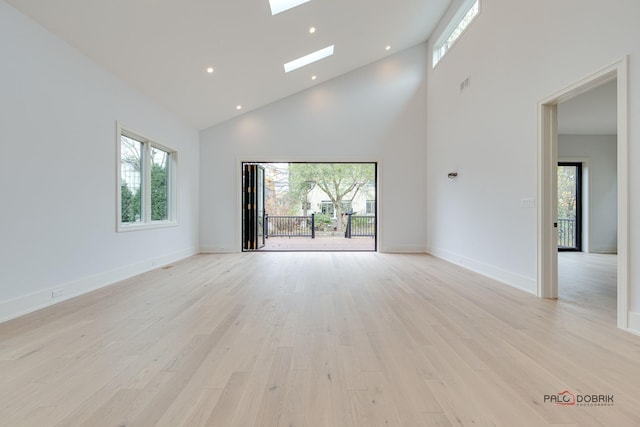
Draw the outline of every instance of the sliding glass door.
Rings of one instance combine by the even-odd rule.
[[[264,194],[265,178],[264,169],[261,165],[245,163],[243,166],[243,210],[243,251],[257,250],[264,246],[265,242],[264,223],[265,212],[264,211]]]

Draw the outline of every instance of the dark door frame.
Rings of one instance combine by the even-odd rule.
[[[558,247],[558,251],[565,251],[582,252],[582,238],[583,216],[583,205],[582,201],[583,187],[583,162],[560,162],[558,162],[558,166],[567,166],[576,167],[576,211],[575,242],[575,247]]]
[[[251,251],[260,249],[265,244],[264,238],[264,169],[260,164],[252,162],[242,162],[242,251]]]

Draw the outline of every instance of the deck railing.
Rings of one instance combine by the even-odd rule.
[[[265,238],[272,237],[299,237],[297,236],[315,238],[315,217],[314,213],[309,216],[272,216],[265,213]]]
[[[265,214],[264,223],[265,227],[265,238],[274,237],[308,237],[315,238],[315,213],[308,216],[274,216]],[[359,216],[351,214],[347,214],[347,221],[345,231],[345,238],[360,237],[375,237],[376,233],[376,216]]]
[[[576,219],[558,219],[558,248],[577,248],[576,229]]]
[[[358,216],[351,214],[347,214],[347,223],[345,233],[345,238],[358,237],[375,237],[376,227],[376,216]]]

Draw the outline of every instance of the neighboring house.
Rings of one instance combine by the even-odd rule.
[[[347,195],[341,202],[341,212],[345,214],[349,212],[359,215],[367,215],[374,216],[376,203],[375,198],[375,182],[371,182],[358,190]],[[308,198],[309,213],[322,213],[336,219],[336,207],[325,192],[316,186],[310,192]]]

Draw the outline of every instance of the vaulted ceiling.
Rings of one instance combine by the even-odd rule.
[[[74,47],[196,128],[203,129],[306,89],[426,40],[452,0],[312,0],[272,17],[269,0],[5,0],[10,4]],[[335,55],[290,73],[284,73],[282,64],[330,45],[335,45]],[[316,29],[312,35],[309,30],[312,26]]]

